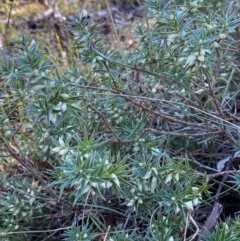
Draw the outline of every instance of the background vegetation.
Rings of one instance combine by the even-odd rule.
[[[110,13],[109,22],[112,28],[112,43],[102,35],[102,25],[82,13],[76,14],[64,22],[69,38],[66,56],[62,55],[61,42],[58,46],[58,59],[30,34],[20,36],[11,42],[11,47],[4,52],[0,68],[1,88],[0,117],[1,183],[0,216],[1,240],[79,240],[130,241],[142,239],[167,241],[184,240],[239,240],[240,221],[238,216],[240,175],[238,170],[239,160],[239,52],[238,48],[239,26],[238,6],[236,2],[200,1],[180,1],[148,0],[144,2],[142,22],[132,23],[134,47],[125,46],[120,40],[120,31],[112,19],[111,8],[106,1],[106,6]]]

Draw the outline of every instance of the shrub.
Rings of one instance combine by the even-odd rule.
[[[78,15],[69,20],[69,30],[73,35],[73,47],[81,57],[81,65],[74,64],[66,71],[57,66],[38,47],[38,43],[28,36],[23,36],[12,42],[18,50],[16,56],[5,58],[0,68],[2,97],[0,119],[2,163],[1,186],[0,218],[2,239],[10,240],[118,240],[180,240],[189,236],[191,241],[197,234],[198,229],[196,209],[215,200],[209,179],[223,174],[212,174],[219,159],[219,152],[237,156],[239,152],[238,137],[236,94],[238,90],[237,62],[238,58],[235,39],[236,29],[240,21],[237,17],[234,2],[227,9],[224,5],[218,10],[203,1],[173,1],[149,0],[145,3],[147,15],[144,23],[135,26],[134,32],[137,42],[136,51],[113,50],[102,41],[97,25],[92,25],[89,18]],[[226,224],[219,224],[210,237],[212,241],[222,228],[232,237],[237,233],[236,222],[232,230],[226,229]],[[236,175],[233,189],[240,184]]]

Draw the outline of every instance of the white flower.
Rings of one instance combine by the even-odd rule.
[[[66,111],[67,107],[66,103],[64,103],[61,105],[61,109],[63,112]]]
[[[157,89],[156,91],[156,88],[152,88],[152,93],[156,93]]]
[[[7,130],[7,132],[6,130],[4,134],[6,138],[10,137],[12,135],[12,131],[11,130]]]
[[[184,203],[186,206],[188,210],[193,210],[193,202],[191,201],[186,202]]]
[[[174,241],[174,238],[171,236],[169,239],[169,241]]]
[[[177,61],[177,63],[181,63],[187,60],[186,59],[185,57],[180,57]]]
[[[179,44],[173,44],[175,45],[171,46],[171,50],[173,50],[173,51],[179,47]]]
[[[190,6],[193,7],[198,7],[198,0],[192,2],[190,2]]]
[[[61,93],[60,96],[64,99],[66,99],[70,97],[69,95],[65,93]]]
[[[199,200],[200,199],[196,198],[191,202],[193,202],[193,206],[197,206],[199,204]]]
[[[114,174],[109,175],[114,179],[113,182],[119,187],[120,187],[120,183],[116,175]]]
[[[67,155],[68,149],[66,147],[64,150],[63,148],[60,152],[59,150],[59,155],[64,156],[66,153]]]
[[[214,48],[218,48],[222,46],[219,45],[219,42],[218,44],[215,40],[212,44],[212,45]]]
[[[137,186],[138,186],[139,191],[142,191],[143,190],[143,186],[142,182],[138,182]]]
[[[162,154],[161,153],[161,151],[157,148],[151,148],[151,154],[155,156]]]
[[[143,188],[145,192],[146,190],[146,192],[150,190],[148,183],[146,181],[143,183]]]
[[[100,184],[100,187],[105,188],[109,188],[113,185],[112,184],[111,182],[104,182]]]
[[[194,193],[197,193],[199,189],[198,187],[193,187],[191,188]]]
[[[86,185],[82,192],[82,195],[88,192],[89,190],[90,192],[91,186],[90,185]]]
[[[167,184],[168,183],[172,180],[172,173],[168,174],[164,182],[165,183]]]
[[[179,213],[180,211],[180,209],[178,205],[177,205],[175,209],[175,214]]]
[[[197,58],[199,61],[204,62],[204,55],[199,55]]]
[[[49,113],[49,120],[53,122],[52,123],[56,124],[54,123],[56,123],[57,115],[57,114],[50,112]]]
[[[95,182],[91,182],[90,185],[95,188],[98,188],[99,184]],[[105,185],[105,183],[101,183],[100,186],[103,184]],[[106,187],[104,186],[103,186],[104,188]]]
[[[223,40],[224,39],[228,36],[224,33],[220,33],[219,36],[219,38]]]
[[[50,150],[54,151],[52,152],[59,153],[61,151],[61,147],[56,147]]]
[[[153,172],[157,175],[158,173],[157,169],[154,167],[152,168],[151,168]]]
[[[176,38],[180,35],[178,34],[170,34],[167,38],[167,44],[169,45],[175,41],[175,37]]]
[[[179,173],[176,173],[175,176],[175,180],[178,181],[179,181]]]
[[[90,153],[86,153],[82,156],[84,156],[85,159],[86,157],[86,159],[90,157]]]
[[[59,141],[60,146],[64,147],[65,145],[65,144],[62,138],[59,137],[58,143]]]
[[[230,230],[228,225],[226,224],[228,223],[224,223],[224,225],[226,233],[230,232],[228,231]]]
[[[195,91],[195,94],[201,94],[206,90],[202,89],[199,89]]]
[[[199,55],[203,55],[204,57],[205,53],[205,50],[203,49],[201,49]]]
[[[66,103],[59,102],[57,105],[53,106],[53,110],[58,111],[64,111],[62,112],[66,111],[67,107]]]
[[[50,135],[48,131],[44,133],[43,138],[48,138]]]
[[[150,191],[153,193],[156,188],[157,184],[157,179],[154,175],[151,182]]]
[[[189,55],[191,56],[188,56],[186,63],[187,66],[191,66],[195,64],[196,58],[197,57],[193,54]]]
[[[135,201],[135,200],[136,199],[132,198],[127,205],[128,207],[129,205],[129,207],[134,205]]]
[[[152,170],[149,170],[149,172],[148,170],[143,178],[145,180],[150,178],[152,173]]]

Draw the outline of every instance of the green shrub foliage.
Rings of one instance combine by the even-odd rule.
[[[239,56],[236,39],[240,21],[237,15],[237,5],[233,2],[226,7],[221,1],[178,1],[148,0],[145,4],[145,17],[142,22],[134,26],[135,50],[113,49],[105,43],[98,26],[92,24],[91,19],[78,15],[72,18],[68,23],[68,30],[73,36],[73,44],[68,48],[74,48],[76,55],[81,57],[68,70],[64,70],[40,49],[37,42],[29,36],[22,36],[13,42],[16,54],[4,58],[0,68],[1,84],[0,115],[1,181],[0,216],[1,240],[65,240],[72,241],[104,240],[119,241],[146,240],[177,241],[186,238],[192,239],[203,223],[198,224],[196,210],[202,205],[213,202],[215,197],[210,188],[210,178],[216,167],[220,151],[225,154],[239,156],[237,116],[238,112],[237,97],[239,86],[238,64]],[[226,237],[235,237],[239,224],[235,221],[232,229],[227,223],[219,223],[214,232],[210,235],[208,240],[231,240]],[[240,185],[237,175],[233,180],[234,188]]]

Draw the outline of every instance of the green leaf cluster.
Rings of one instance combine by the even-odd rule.
[[[197,210],[215,201],[213,184],[220,181],[210,180],[216,170],[220,151],[237,156],[239,152],[238,136],[239,128],[236,124],[238,108],[236,96],[239,89],[238,65],[239,57],[236,48],[237,28],[240,22],[235,5],[215,7],[207,1],[181,1],[147,0],[145,4],[145,17],[142,23],[134,25],[134,37],[137,43],[135,51],[124,49],[113,49],[103,41],[99,26],[92,23],[88,17],[79,14],[68,21],[68,30],[73,36],[73,48],[80,57],[81,66],[75,64],[66,70],[59,66],[39,48],[38,42],[29,36],[22,36],[12,42],[17,51],[15,55],[6,57],[0,67],[0,83],[1,87],[0,108],[0,168],[7,173],[1,174],[0,215],[1,236],[7,240],[101,240],[122,241],[143,239],[148,241],[159,240],[174,241],[194,237],[196,226],[201,227],[203,223],[197,219]],[[205,240],[234,240],[239,224],[236,218],[231,228],[226,221],[217,223],[215,229]],[[239,173],[235,173],[226,186],[227,191],[234,190],[237,194],[240,183]],[[20,236],[15,238],[16,231]]]

